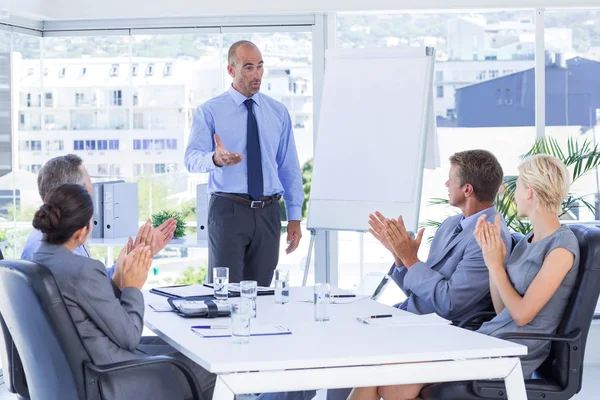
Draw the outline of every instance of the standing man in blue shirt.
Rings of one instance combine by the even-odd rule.
[[[300,222],[304,197],[300,167],[294,140],[290,116],[283,104],[259,92],[264,69],[262,54],[256,45],[248,41],[238,41],[229,48],[227,70],[233,81],[228,91],[206,102],[196,110],[185,155],[185,164],[189,171],[195,173],[209,173],[209,191],[211,195],[208,219],[209,249],[209,280],[215,267],[229,267],[229,281],[256,280],[260,286],[269,286],[278,261],[281,224],[279,201],[282,195],[285,201],[288,219],[286,253],[291,253],[297,248],[301,237]]]

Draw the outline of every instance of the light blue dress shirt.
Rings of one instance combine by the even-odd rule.
[[[22,260],[30,260],[34,253],[38,250],[42,243],[43,239],[43,233],[35,228],[30,234],[27,239],[27,241],[22,252],[21,257]],[[73,252],[73,254],[89,258],[91,257],[87,243],[77,247]],[[109,278],[113,278],[112,277],[114,273],[115,267],[114,265],[106,270]]]
[[[248,111],[243,102],[248,99],[231,86],[228,91],[208,101],[197,108],[193,121],[188,145],[185,154],[185,165],[191,173],[209,173],[209,192],[248,193],[246,153]],[[289,113],[283,104],[261,93],[251,96],[256,105],[253,109],[258,124],[263,172],[264,196],[270,196],[276,194],[283,195],[289,221],[302,219],[302,206],[304,199],[301,172],[292,129]],[[213,155],[215,150],[214,133],[219,135],[224,146],[228,151],[242,154],[244,158],[241,163],[231,166],[219,167],[214,164]]]

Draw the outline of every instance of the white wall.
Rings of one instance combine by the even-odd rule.
[[[293,1],[255,0],[232,0],[225,2],[218,2],[210,0],[172,0],[167,2],[160,0],[107,0],[101,1],[61,0],[4,0],[0,8],[8,10],[11,14],[23,16],[44,15],[49,19],[65,20],[76,19],[139,18],[188,17],[214,15],[266,14],[275,13],[304,13],[346,11],[448,9],[495,9],[545,7],[598,7],[597,0],[470,0],[307,0],[300,2]]]

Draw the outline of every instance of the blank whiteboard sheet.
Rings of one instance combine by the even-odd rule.
[[[308,222],[310,229],[368,230],[368,214],[377,210],[395,217],[402,213],[409,227],[416,226],[421,186],[425,148],[428,138],[437,145],[432,118],[432,92],[433,57],[426,54],[426,48],[390,49],[337,49],[328,51],[319,127],[317,135]]]

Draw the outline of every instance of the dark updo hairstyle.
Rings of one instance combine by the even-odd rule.
[[[49,191],[44,199],[44,203],[35,214],[33,222],[33,227],[41,231],[44,235],[44,241],[51,244],[57,244],[61,245],[65,243],[72,237],[75,232],[84,227],[89,227],[91,219],[93,215],[93,203],[91,197],[87,191],[83,186],[76,184],[63,184]]]

